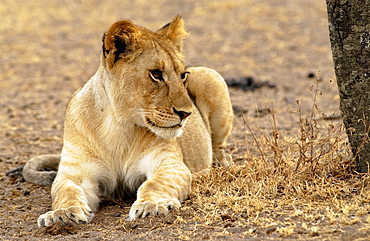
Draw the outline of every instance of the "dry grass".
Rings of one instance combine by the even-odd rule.
[[[268,234],[270,225],[277,225],[272,231],[276,231],[280,237],[289,237],[295,233],[305,233],[315,237],[319,232],[330,233],[344,225],[365,224],[369,222],[368,210],[370,190],[368,186],[369,175],[355,173],[354,162],[347,140],[342,122],[335,123],[319,122],[325,115],[321,113],[316,102],[317,96],[322,93],[319,89],[320,79],[310,88],[313,95],[312,110],[308,118],[304,118],[298,101],[296,134],[285,135],[281,137],[274,110],[272,105],[269,112],[271,128],[268,133],[257,126],[250,127],[244,118],[246,129],[260,155],[250,156],[245,153],[233,153],[236,160],[245,160],[240,164],[236,164],[226,169],[220,168],[212,169],[209,176],[198,177],[194,181],[194,192],[190,205],[200,208],[195,211],[201,214],[196,219],[202,223],[209,224],[222,222],[231,223],[233,227],[244,227],[249,226],[254,227],[243,235],[254,235],[257,228],[265,229]],[[250,142],[247,149],[251,147]]]

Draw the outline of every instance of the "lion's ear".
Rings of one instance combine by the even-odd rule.
[[[180,15],[177,15],[172,21],[164,26],[160,29],[155,32],[156,33],[170,40],[175,46],[180,53],[182,50],[182,44],[183,40],[188,34],[185,29],[184,25],[184,21],[182,19]]]
[[[109,67],[110,68],[121,58],[125,56],[129,52],[133,51],[138,44],[138,40],[140,36],[140,32],[138,28],[129,20],[122,20],[113,24],[105,33],[103,37],[103,54],[106,60]]]

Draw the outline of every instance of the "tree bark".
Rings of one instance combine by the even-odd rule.
[[[356,158],[357,170],[360,172],[368,172],[370,163],[370,145],[369,138],[370,114],[370,0],[326,0],[329,24],[330,39],[336,75],[340,98],[340,107],[344,123],[353,154]]]

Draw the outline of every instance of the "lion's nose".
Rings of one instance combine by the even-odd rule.
[[[187,117],[191,115],[191,112],[181,111],[176,110],[178,109],[173,108],[174,113],[176,113],[180,118],[182,120],[186,119]]]

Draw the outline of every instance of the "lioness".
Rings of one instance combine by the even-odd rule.
[[[74,95],[67,108],[65,120],[63,149],[60,156],[42,156],[28,162],[24,169],[25,180],[46,185],[54,179],[53,172],[48,180],[43,173],[37,172],[43,167],[59,167],[51,189],[53,210],[41,215],[38,219],[38,227],[50,226],[59,221],[60,225],[90,223],[99,205],[99,197],[103,195],[114,198],[133,196],[138,196],[129,211],[128,220],[154,215],[167,214],[169,210],[179,208],[183,200],[187,198],[191,190],[192,173],[196,173],[211,167],[213,154],[213,163],[223,166],[229,166],[231,159],[225,152],[226,140],[232,129],[233,113],[227,88],[223,78],[214,70],[202,67],[185,68],[182,53],[182,40],[187,35],[182,18],[178,16],[171,22],[155,32],[135,25],[129,20],[118,21],[111,26],[103,36],[103,50],[101,56],[101,63],[95,75]]]

